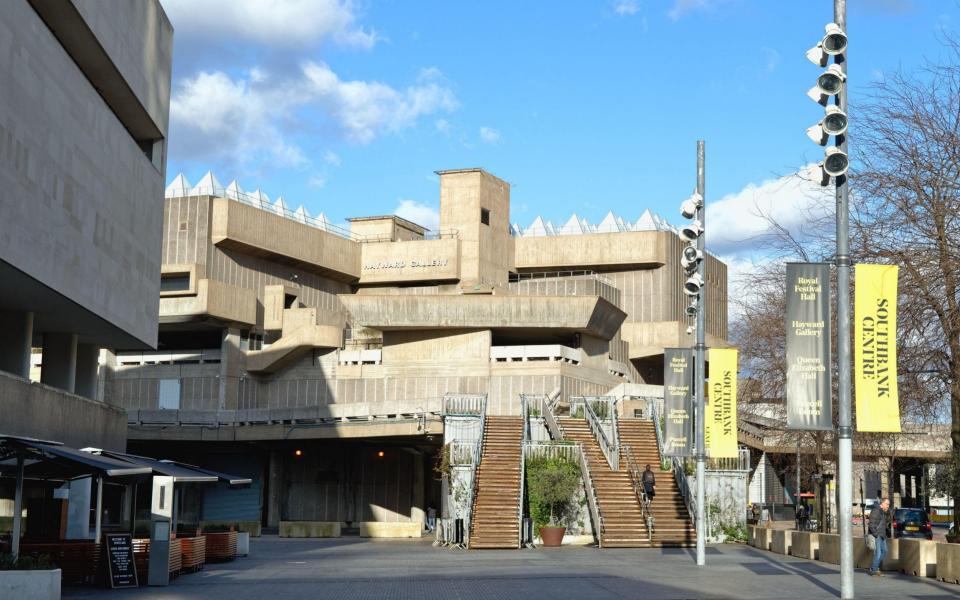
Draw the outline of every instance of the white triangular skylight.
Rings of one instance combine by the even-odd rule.
[[[164,193],[165,198],[175,198],[188,196],[192,187],[188,180],[186,178],[182,172],[176,176],[166,188]]]
[[[225,194],[225,189],[212,172],[208,171],[194,187],[190,191],[190,195],[206,195],[223,197]]]

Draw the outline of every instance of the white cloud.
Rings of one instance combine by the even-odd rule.
[[[332,166],[337,167],[341,166],[342,162],[341,157],[337,154],[330,150],[326,150],[323,154],[323,161],[327,164]]]
[[[450,123],[445,119],[441,118],[436,120],[434,124],[437,131],[445,135],[449,135],[450,131]]]
[[[690,13],[697,11],[711,11],[720,4],[728,0],[675,0],[673,7],[667,14],[673,20],[677,20]]]
[[[479,134],[482,141],[488,144],[496,144],[500,141],[501,135],[499,131],[495,129],[488,127],[484,126],[479,128]]]
[[[269,46],[307,46],[330,40],[343,45],[370,48],[380,39],[377,33],[358,26],[354,3],[348,0],[286,0],[275,2],[256,0],[162,0],[163,6],[175,28],[178,40],[205,41],[221,39],[252,42]]]
[[[327,183],[327,178],[320,174],[314,174],[309,178],[307,183],[309,187],[315,189],[319,189],[325,187]]]
[[[758,185],[751,183],[739,192],[727,195],[715,202],[707,201],[706,231],[708,248],[716,254],[750,259],[757,257],[758,239],[771,232],[770,223],[761,215],[766,214],[776,220],[779,225],[798,235],[801,228],[809,220],[810,214],[833,208],[831,188],[821,188],[818,183],[809,181],[796,173],[783,177],[767,180]],[[808,166],[797,172],[802,173]]]
[[[779,64],[781,59],[781,55],[777,50],[767,47],[762,47],[761,51],[764,57],[764,70],[765,74],[770,74],[775,71]]]
[[[640,4],[638,0],[616,0],[613,5],[613,10],[615,14],[622,16],[629,16],[638,13],[640,9]]]
[[[413,222],[426,228],[432,231],[437,231],[439,228],[439,212],[432,206],[409,199],[400,199],[397,206],[394,210],[395,215]]]
[[[415,125],[419,118],[433,113],[453,111],[457,106],[453,91],[435,82],[422,83],[398,89],[377,81],[343,80],[324,63],[306,62],[295,76],[279,79],[260,69],[255,69],[243,77],[232,78],[222,71],[204,72],[178,82],[171,100],[172,152],[180,159],[221,160],[237,162],[266,160],[281,166],[303,166],[310,162],[294,140],[305,121],[309,124],[333,123],[349,140],[366,143],[384,134],[393,133]],[[326,164],[339,165],[339,156],[329,151],[322,156]]]

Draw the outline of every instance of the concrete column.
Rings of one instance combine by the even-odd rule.
[[[0,331],[5,332],[0,338],[0,370],[29,379],[34,313],[28,312],[2,311],[0,315]]]
[[[117,361],[116,353],[108,349],[101,349],[100,353],[102,360],[103,368],[98,368],[97,389],[96,399],[101,402],[107,402],[106,385],[108,378],[116,371]]]
[[[92,477],[71,480],[69,488],[68,518],[66,538],[72,540],[90,539],[90,525],[89,527],[92,487]]]
[[[43,333],[43,352],[41,376],[42,383],[73,393],[75,389],[77,357],[77,335],[68,333]]]
[[[97,399],[97,392],[99,347],[90,344],[82,343],[77,345],[75,381],[75,393],[93,399]]]
[[[420,523],[422,528],[425,521],[425,509],[424,494],[425,490],[424,471],[424,458],[422,453],[416,452],[413,457],[413,467],[412,480],[413,492],[412,505],[410,513],[412,522]]]
[[[279,523],[282,517],[282,512],[281,508],[283,500],[284,487],[283,466],[283,455],[280,451],[272,450],[269,457],[268,472],[267,520],[267,527],[279,527]]]
[[[244,367],[243,360],[243,354],[240,349],[240,330],[236,328],[228,328],[223,330],[222,334],[219,391],[218,397],[219,405],[211,408],[222,410],[234,410],[238,408],[237,404],[239,388],[239,378]]]

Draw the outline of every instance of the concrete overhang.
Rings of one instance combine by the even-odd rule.
[[[656,268],[667,264],[667,253],[676,234],[670,232],[644,231],[640,232],[622,232],[580,235],[570,235],[514,238],[515,250],[515,264],[517,271],[524,272],[560,269],[591,269],[599,271]]]
[[[691,335],[686,334],[687,323],[678,321],[658,321],[656,322],[636,322],[624,324],[621,334],[623,339],[629,343],[629,359],[636,359],[650,358],[663,355],[665,348],[691,347],[695,338]],[[731,348],[732,346],[726,341],[708,333],[706,337],[706,345],[711,348]]]
[[[211,239],[218,247],[233,249],[250,255],[267,257],[276,262],[294,265],[339,281],[352,282],[359,278],[361,250],[359,243],[336,234],[225,198],[214,198],[212,202],[213,211],[212,216]]]
[[[285,334],[276,342],[262,350],[246,352],[246,369],[251,372],[269,373],[278,371],[299,358],[309,351],[316,348],[340,348],[343,338],[343,326],[327,325],[306,325],[289,334]]]
[[[252,325],[257,323],[257,298],[254,291],[209,279],[198,279],[196,283],[196,294],[171,297],[161,297],[160,302],[160,324],[189,322],[202,318],[211,318],[225,322]]]
[[[351,315],[355,324],[382,331],[399,330],[463,329],[520,329],[564,331],[585,333],[609,340],[615,335],[626,317],[624,312],[606,300],[597,296],[556,297],[548,296],[435,295],[431,296],[396,295],[339,295],[340,299]]]

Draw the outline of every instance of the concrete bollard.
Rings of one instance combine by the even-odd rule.
[[[840,565],[840,539],[838,534],[827,534],[821,533],[819,536],[819,548],[818,559],[819,561]]]
[[[774,530],[772,536],[771,550],[776,553],[786,555],[790,554],[792,535],[796,533],[796,532],[789,530]]]
[[[923,577],[937,577],[937,558],[936,549],[937,543],[930,540],[919,539],[899,538],[899,551],[901,571],[906,574]]]
[[[942,581],[960,584],[960,544],[948,543],[938,543],[936,549],[936,578]]]
[[[854,543],[855,567],[863,569],[869,569],[872,563],[874,552],[866,546],[865,538],[861,537],[855,537],[853,541]],[[888,547],[888,551],[880,567],[882,571],[900,571],[899,546],[899,540],[887,540]]]
[[[819,557],[819,538],[820,534],[815,532],[796,532],[792,535],[791,544],[791,555],[799,558],[816,559]]]

